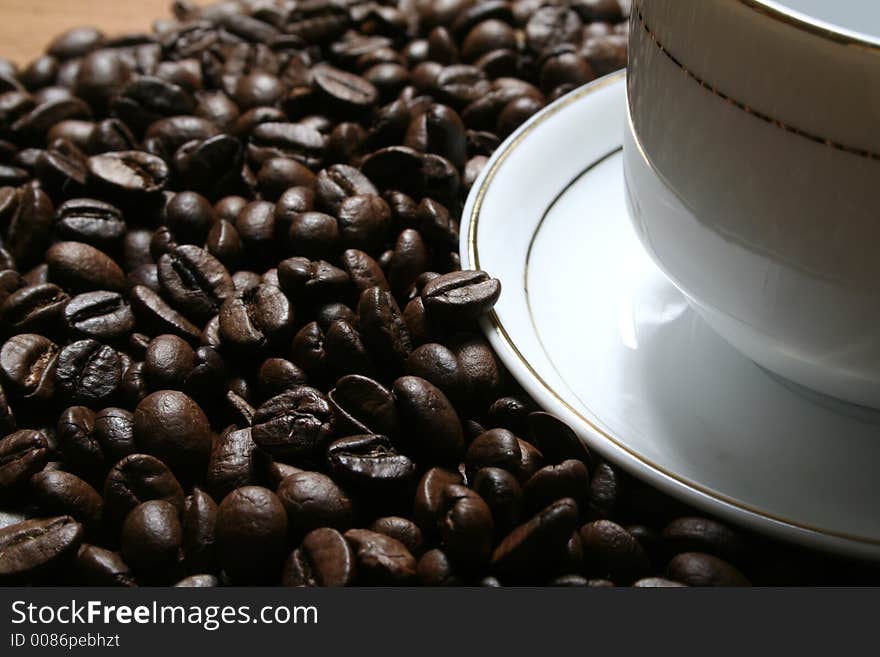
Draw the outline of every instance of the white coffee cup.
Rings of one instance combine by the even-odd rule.
[[[628,79],[629,132],[624,149],[625,173],[632,218],[643,242],[658,264],[714,329],[758,364],[800,384],[847,401],[880,408],[880,35],[880,7],[880,3],[852,0],[785,0],[785,5],[767,0],[635,0],[632,9]],[[791,8],[821,12],[812,18]]]

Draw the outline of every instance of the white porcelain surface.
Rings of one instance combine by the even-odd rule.
[[[636,2],[633,9],[628,97],[635,135],[646,167],[653,170],[696,221],[671,221],[664,204],[644,203],[640,234],[656,261],[699,306],[709,322],[751,358],[798,383],[851,402],[880,408],[880,340],[874,327],[880,324],[880,177],[880,133],[876,128],[880,109],[880,48],[856,47],[792,25],[774,15],[754,10],[755,0],[683,0],[679,2]],[[649,194],[634,183],[633,195]]]
[[[620,148],[624,138],[625,106],[623,75],[615,75],[569,95],[537,115],[499,149],[475,185],[464,213],[462,266],[483,268],[502,280],[503,291],[493,316],[483,323],[490,340],[513,375],[543,407],[567,421],[594,450],[672,495],[746,526],[787,539],[863,557],[880,558],[880,515],[875,511],[880,489],[875,465],[880,461],[880,413],[851,407],[801,391],[745,359],[710,329],[646,254],[627,215]]]

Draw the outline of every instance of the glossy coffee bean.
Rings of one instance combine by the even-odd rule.
[[[206,250],[193,245],[181,245],[160,257],[158,264],[158,276],[161,287],[166,297],[178,310],[195,321],[204,321],[217,314],[224,301],[234,295],[235,291],[232,279],[226,267]]]
[[[253,419],[252,436],[255,443],[270,454],[286,460],[291,459],[301,459],[310,460],[320,455],[333,433],[334,419],[333,412],[326,397],[317,389],[307,386],[299,386],[273,397],[258,407]]]
[[[29,283],[22,278],[23,286],[16,289],[10,293],[0,307],[0,316],[4,322],[21,334],[30,331],[52,334],[57,333],[61,328],[63,311],[70,297],[57,285],[50,283]]]
[[[30,486],[35,495],[41,510],[46,515],[69,515],[84,526],[88,532],[98,528],[103,512],[103,498],[90,484],[71,473],[62,471],[41,471],[32,476],[30,480]]]
[[[191,494],[186,498],[182,517],[183,557],[186,568],[191,572],[213,571],[217,569],[216,551],[215,544],[216,540],[215,533],[218,507],[212,497],[199,488],[194,486]]]
[[[212,431],[207,418],[202,410],[194,400],[182,392],[170,390],[163,390],[150,394],[138,404],[134,414],[134,437],[139,449],[164,461],[173,471],[184,473],[206,465],[212,444]]]
[[[183,510],[184,500],[184,492],[176,478],[164,463],[154,457],[144,454],[133,454],[123,458],[111,468],[104,483],[103,494],[106,514],[109,520],[121,523],[127,514],[140,503],[154,499],[161,499],[169,501],[179,510]]]
[[[169,502],[162,500],[150,500],[135,507],[127,516],[122,526],[121,537],[121,553],[126,562],[136,571],[147,572],[172,569],[181,557],[183,534],[177,509]]]
[[[413,376],[404,376],[394,382],[393,391],[404,429],[404,433],[410,436],[408,446],[415,453],[424,455],[434,462],[447,463],[457,463],[464,449],[464,439],[460,421],[454,407],[440,390],[424,379]]]
[[[264,347],[267,343],[281,339],[289,334],[293,328],[294,310],[291,304],[280,288],[273,285],[262,284],[254,289],[236,293],[225,300],[219,311],[220,334],[224,344],[229,344],[232,348],[253,350]]]
[[[105,405],[115,397],[119,390],[123,374],[120,354],[114,349],[95,340],[87,339],[72,343],[63,348],[58,355],[55,376],[55,389],[71,402],[96,408]]]
[[[473,490],[481,496],[488,506],[491,512],[495,529],[498,534],[505,535],[515,527],[520,516],[522,505],[522,489],[515,476],[506,470],[495,467],[486,467],[477,471],[472,483]]]
[[[624,528],[609,520],[598,520],[583,526],[580,531],[585,562],[592,575],[605,577],[619,584],[627,584],[647,574],[650,569],[650,563],[643,549],[636,539]]]
[[[251,584],[278,580],[284,556],[284,549],[288,527],[285,509],[278,497],[270,490],[257,486],[246,486],[237,489],[227,495],[219,505],[216,524],[216,549],[220,565],[234,582],[241,584]]]
[[[131,306],[136,318],[141,322],[145,328],[158,334],[165,333],[172,333],[192,341],[198,341],[200,334],[199,328],[175,310],[154,291],[143,285],[136,285],[129,292]]]
[[[135,326],[134,314],[122,295],[117,292],[101,290],[100,291],[86,292],[72,297],[65,305],[63,311],[63,320],[68,331],[73,335],[94,339],[101,342],[110,342],[119,341],[131,333]]]
[[[150,341],[145,351],[144,358],[144,376],[149,386],[153,389],[173,389],[180,390],[184,388],[196,364],[196,354],[192,347],[183,339],[174,335],[160,335]]]
[[[411,338],[399,308],[391,293],[378,287],[373,287],[366,290],[361,294],[358,307],[361,331],[366,345],[375,359],[386,364],[387,368],[393,372],[401,371],[412,348]]]
[[[349,375],[339,379],[334,389],[330,391],[328,398],[333,409],[338,431],[352,434],[365,433],[372,433],[392,436],[398,433],[400,425],[396,400],[392,392],[376,381],[365,376]]]
[[[428,312],[445,322],[460,323],[475,319],[490,310],[502,292],[500,282],[479,271],[453,272],[430,281],[421,292]]]
[[[54,569],[60,568],[73,560],[82,541],[84,533],[82,525],[69,516],[58,516],[54,518],[29,520],[0,529],[0,580],[6,584],[12,584],[33,581],[38,577]]]
[[[393,538],[364,529],[350,529],[343,535],[354,551],[359,583],[379,585],[405,585],[412,582],[416,576],[417,562],[402,543]]]
[[[697,517],[682,517],[674,520],[664,527],[662,533],[663,546],[667,553],[671,555],[683,552],[705,552],[735,563],[739,563],[746,553],[745,543],[739,535],[721,522],[709,518]]]
[[[298,548],[292,552],[285,563],[281,581],[286,586],[331,587],[346,586],[353,583],[356,574],[355,555],[346,538],[334,529],[327,527],[315,529],[307,534]]]
[[[482,566],[488,559],[492,550],[494,525],[490,508],[478,494],[465,486],[450,484],[443,491],[443,514],[439,522],[442,545],[452,560],[463,568],[472,569]]]
[[[567,460],[557,465],[545,466],[533,474],[523,485],[523,496],[524,510],[528,513],[534,512],[558,499],[566,497],[574,498],[579,504],[583,504],[590,480],[589,473],[586,466],[580,461],[574,460]]]
[[[455,567],[446,553],[439,549],[433,549],[426,552],[419,560],[417,567],[419,582],[425,586],[459,586],[464,584],[463,579],[455,573]]]
[[[321,527],[330,527],[344,532],[351,526],[353,515],[353,505],[346,493],[327,476],[318,472],[305,471],[288,476],[281,481],[276,492],[287,512],[290,527],[298,533],[305,533]]]
[[[90,174],[96,182],[97,186],[113,197],[124,200],[139,199],[158,192],[165,188],[169,175],[168,165],[160,158],[142,151],[131,150],[105,153],[90,157],[87,164]]]
[[[45,465],[49,457],[49,444],[46,435],[40,431],[24,429],[10,434],[0,440],[0,495],[7,497],[23,488],[32,475],[39,472]]]
[[[55,384],[55,373],[60,347],[41,335],[21,333],[7,340],[0,349],[0,368],[5,382],[11,391],[26,398],[37,400],[46,401],[53,396]]]
[[[422,533],[418,526],[411,520],[398,516],[387,516],[376,519],[369,528],[372,531],[386,535],[399,541],[405,545],[412,555],[417,556],[422,553],[424,541]]]
[[[96,199],[81,198],[68,200],[56,209],[55,229],[63,239],[89,244],[97,248],[102,248],[118,244],[125,235],[127,226],[120,210],[113,205]]]
[[[331,473],[335,479],[354,488],[381,496],[406,490],[412,483],[416,474],[416,464],[406,456],[397,452],[388,438],[378,435],[356,435],[335,440],[327,447],[327,462]]]
[[[666,573],[669,579],[691,586],[749,586],[750,582],[739,570],[720,558],[702,552],[686,552],[678,555],[671,560],[667,566]]]
[[[74,573],[74,579],[78,585],[92,586],[133,587],[137,585],[135,579],[128,566],[119,553],[94,545],[83,543],[79,548],[72,566]]]

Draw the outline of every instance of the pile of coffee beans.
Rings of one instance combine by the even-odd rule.
[[[394,3],[351,0],[253,0],[197,7],[181,1],[151,32],[110,37],[93,28],[75,28],[55,38],[42,56],[21,69],[0,59],[0,493],[0,583],[98,585],[508,585],[512,584],[677,586],[865,580],[870,574],[748,536],[679,505],[590,454],[568,426],[537,408],[503,369],[475,323],[501,295],[501,283],[482,271],[460,271],[457,253],[462,202],[491,153],[518,125],[557,97],[625,64],[628,6],[615,0],[403,0]]]

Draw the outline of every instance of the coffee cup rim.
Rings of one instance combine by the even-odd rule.
[[[785,6],[774,0],[737,0],[743,5],[754,11],[762,13],[770,18],[787,24],[797,29],[828,40],[847,45],[852,45],[872,49],[880,49],[880,36],[873,36],[860,32],[841,27]]]

